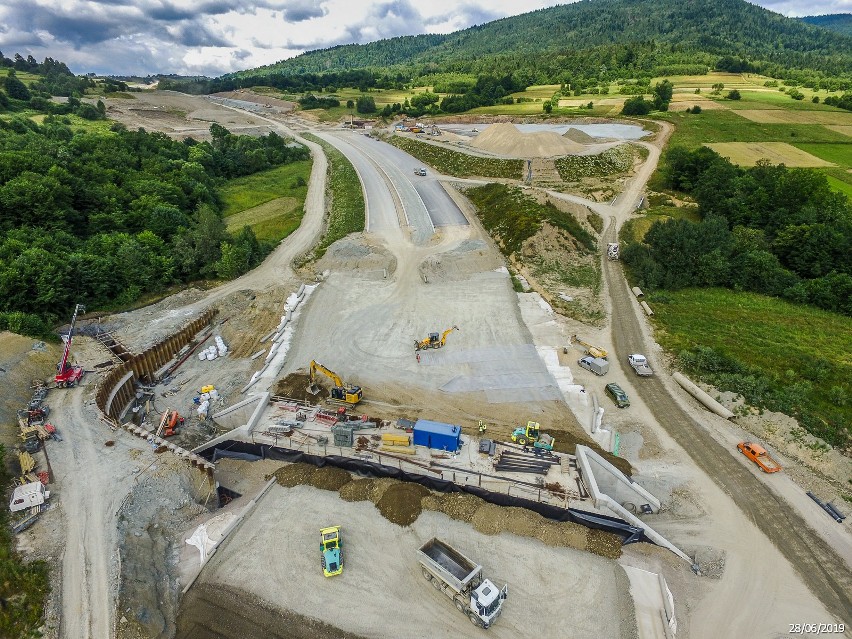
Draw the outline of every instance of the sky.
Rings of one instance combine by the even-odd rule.
[[[159,73],[214,76],[273,63],[306,51],[343,44],[365,43],[385,38],[426,33],[447,33],[512,15],[567,2],[558,0],[259,0],[250,3],[243,0],[4,0],[0,5],[0,51],[7,57],[31,55],[40,62],[47,56],[64,62],[77,74],[145,75]],[[852,12],[852,0],[754,0],[756,4],[785,15],[794,16]]]

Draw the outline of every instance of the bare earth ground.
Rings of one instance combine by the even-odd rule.
[[[381,518],[369,502],[344,503],[335,493],[304,486],[285,489],[275,485],[266,494],[205,570],[206,583],[222,584],[229,593],[237,592],[272,605],[285,600],[290,611],[363,636],[387,639],[422,636],[426,627],[430,637],[480,637],[482,631],[469,623],[443,594],[436,592],[421,576],[415,550],[434,535],[441,537],[484,565],[486,575],[500,585],[510,583],[510,595],[502,618],[489,631],[489,637],[515,637],[527,635],[554,637],[571,627],[571,637],[631,637],[632,602],[626,590],[626,577],[617,563],[579,551],[559,549],[506,534],[491,536],[473,531],[470,526],[437,513],[425,512],[409,527],[402,528]],[[344,575],[330,580],[323,577],[315,547],[319,528],[342,521],[345,553]],[[282,619],[272,637],[306,636]],[[221,622],[216,618],[205,620],[192,619],[213,632]],[[205,636],[198,628],[190,629],[183,625],[179,637]],[[527,603],[548,601],[548,615]],[[269,553],[245,552],[246,548],[267,548]],[[384,597],[367,596],[367,593],[385,593]]]
[[[426,512],[411,528],[400,528],[380,518],[369,503],[342,503],[335,495],[305,487],[285,490],[274,486],[185,598],[180,617],[189,623],[214,622],[216,606],[232,611],[228,621],[204,631],[185,629],[186,637],[276,636],[392,636],[394,625],[370,623],[377,618],[401,623],[428,610],[411,634],[438,623],[441,636],[466,636],[475,629],[421,579],[409,587],[405,571],[418,569],[411,549],[435,533],[473,546],[470,555],[480,558],[498,581],[509,580],[512,593],[503,620],[489,632],[512,636],[530,634],[519,622],[540,609],[541,584],[554,560],[571,566],[553,587],[565,602],[525,622],[543,638],[576,627],[578,636],[624,636],[619,620],[628,608],[620,567],[582,552],[577,557],[508,535],[485,537],[440,515]],[[302,369],[313,357],[320,357],[349,380],[364,383],[367,407],[401,415],[424,415],[472,427],[480,416],[494,421],[495,434],[506,435],[512,424],[533,418],[571,433],[587,427],[588,400],[568,394],[568,406],[558,401],[504,402],[480,390],[442,390],[460,371],[470,376],[476,365],[458,356],[533,342],[561,348],[567,334],[583,331],[589,340],[613,348],[609,329],[596,330],[519,305],[494,249],[465,250],[484,236],[476,224],[469,229],[447,229],[432,243],[413,247],[395,232],[346,240],[317,267],[330,272],[308,303],[282,375]],[[50,445],[60,509],[50,510],[24,538],[27,555],[45,557],[57,553],[56,539],[66,539],[59,582],[49,607],[47,637],[170,636],[178,587],[176,557],[208,494],[191,475],[174,472],[144,443],[123,432],[113,432],[98,420],[90,392],[97,376],[90,375],[83,388],[51,393],[66,442]],[[783,636],[788,623],[833,620],[781,553],[662,429],[624,370],[615,366],[608,379],[621,382],[634,401],[629,411],[606,410],[605,423],[624,434],[624,454],[637,467],[636,479],[664,500],[666,508],[648,522],[694,555],[707,569],[707,577],[695,578],[684,563],[657,548],[629,547],[620,561],[664,573],[672,585],[681,637]],[[201,383],[216,382],[231,401],[238,399],[237,387],[257,364],[246,359],[276,320],[286,296],[300,281],[289,266],[292,259],[312,244],[322,224],[324,162],[316,160],[303,225],[255,272],[210,291],[188,291],[145,309],[107,319],[126,343],[136,352],[164,338],[210,304],[220,305],[219,330],[237,349],[218,362],[187,361],[177,394],[155,399],[160,411],[167,401],[186,406]],[[355,550],[342,580],[323,580],[314,551],[317,526],[341,522]],[[564,195],[623,223],[655,165],[668,130],[654,143],[643,142],[651,154],[613,208]],[[455,323],[462,329],[450,336],[446,348],[417,363],[410,340]],[[721,437],[730,424],[718,424],[679,391],[670,388],[685,409]],[[202,97],[165,95],[167,109],[189,113],[208,109]],[[279,126],[273,119],[214,108],[225,127],[237,117],[256,120],[246,126]],[[79,358],[90,365],[104,360],[104,352],[80,339]],[[368,270],[351,271],[364,246],[378,248]],[[821,531],[848,544],[849,523],[843,525]],[[597,393],[601,382],[573,369],[578,381]],[[801,489],[791,482],[785,498],[800,508]],[[360,609],[375,605],[376,596],[385,602],[370,617]],[[162,129],[179,136],[179,116]],[[397,602],[410,594],[413,602],[398,611]],[[378,274],[378,263],[389,267],[388,279]],[[430,275],[428,286],[421,283],[424,268]],[[556,553],[565,558],[536,563]],[[330,588],[340,592],[328,606]],[[606,579],[587,577],[592,569]],[[164,512],[150,503],[163,500]],[[601,606],[602,600],[627,609]]]

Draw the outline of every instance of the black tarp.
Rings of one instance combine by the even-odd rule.
[[[562,522],[566,521],[613,533],[619,536],[624,544],[639,542],[655,543],[646,537],[642,528],[634,526],[619,518],[571,508],[567,509],[522,498],[490,491],[477,486],[461,485],[431,476],[410,472],[362,459],[331,455],[327,456],[313,455],[299,451],[277,447],[267,444],[257,444],[230,440],[198,454],[210,460],[226,457],[252,460],[269,459],[293,463],[302,462],[319,467],[332,466],[372,478],[392,478],[402,481],[415,482],[437,492],[461,492],[476,495],[491,504],[526,508],[554,521]]]

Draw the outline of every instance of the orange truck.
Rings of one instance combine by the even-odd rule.
[[[781,465],[769,455],[767,451],[760,445],[750,442],[742,442],[737,445],[738,450],[748,458],[755,462],[762,471],[768,473],[778,472],[782,469]]]

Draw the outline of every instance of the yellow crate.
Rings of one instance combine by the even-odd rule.
[[[411,442],[410,435],[404,434],[382,434],[382,441],[383,445],[396,446],[409,446]]]

